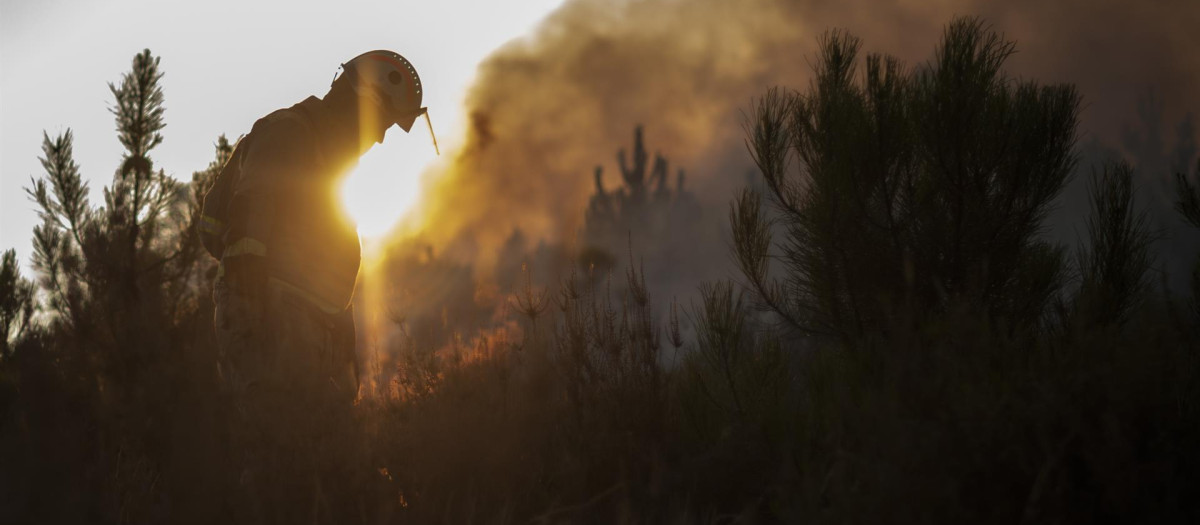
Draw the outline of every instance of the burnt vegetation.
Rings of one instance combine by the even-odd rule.
[[[699,263],[669,255],[682,237],[716,234],[697,230],[700,206],[659,155],[651,162],[639,127],[630,155],[618,154],[623,186],[607,190],[599,167],[578,248],[513,234],[486,283],[470,262],[452,261],[416,239],[393,245],[383,264],[381,312],[360,323],[361,399],[343,423],[345,470],[323,483],[348,502],[276,501],[311,509],[316,523],[568,522],[1196,522],[1200,476],[1200,257],[1181,290],[1163,285],[1152,247],[1164,237],[1139,205],[1136,169],[1122,161],[1080,165],[1078,117],[1082,98],[1071,85],[1047,85],[1006,75],[1004,65],[1015,46],[974,18],[949,23],[930,61],[910,66],[886,55],[860,55],[861,40],[841,30],[824,34],[809,87],[768,90],[746,110],[744,141],[758,172],[756,183],[731,199],[729,257],[737,267],[726,279],[694,284],[691,298],[666,296],[657,285]],[[15,253],[6,251],[0,271],[0,485],[4,523],[212,523],[230,520],[228,406],[217,381],[210,295],[215,266],[195,238],[200,198],[233,149],[221,136],[212,163],[183,184],[155,168],[150,152],[162,141],[164,107],[159,60],[146,51],[110,90],[124,158],[96,206],[72,156],[72,132],[44,137],[41,175],[27,189],[43,220],[33,233],[33,281],[22,276]],[[1084,175],[1090,208],[1075,246],[1048,240],[1048,217],[1078,172]],[[1200,195],[1195,174],[1177,173],[1173,198],[1179,218],[1200,230]]]

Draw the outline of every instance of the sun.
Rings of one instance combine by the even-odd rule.
[[[359,235],[367,239],[377,239],[384,236],[407,216],[419,199],[421,193],[420,174],[434,158],[433,145],[424,143],[415,126],[412,134],[407,134],[395,127],[388,130],[386,139],[362,156],[358,166],[346,179],[341,191],[342,202],[347,213],[357,222]]]

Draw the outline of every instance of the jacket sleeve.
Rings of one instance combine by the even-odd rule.
[[[296,177],[303,172],[300,168],[309,147],[305,134],[290,122],[258,123],[250,136],[254,138],[242,162],[240,176],[235,187],[230,204],[230,228],[227,234],[225,257],[248,255],[267,256],[275,228],[275,220],[283,202],[298,184],[304,184]]]

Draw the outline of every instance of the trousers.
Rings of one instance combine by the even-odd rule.
[[[352,310],[331,316],[288,291],[269,286],[264,297],[250,298],[219,278],[214,288],[215,323],[218,345],[218,373],[230,406],[228,432],[231,470],[229,512],[233,521],[241,523],[344,523],[345,495],[338,494],[349,468],[355,465],[352,410],[358,392]]]

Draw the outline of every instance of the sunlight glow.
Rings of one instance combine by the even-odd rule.
[[[416,203],[421,194],[420,176],[426,165],[432,162],[435,157],[434,149],[424,130],[414,126],[411,133],[406,134],[396,126],[389,129],[383,143],[376,145],[361,157],[359,165],[347,178],[342,189],[342,200],[348,214],[357,222],[359,234],[366,240],[374,240],[382,238],[405,219]]]

